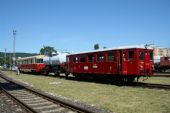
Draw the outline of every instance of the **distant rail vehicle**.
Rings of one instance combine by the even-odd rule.
[[[155,59],[154,62],[154,71],[159,72],[165,72],[165,71],[170,69],[170,57],[163,57],[157,56],[153,59]]]
[[[44,55],[35,55],[37,56],[32,56],[28,57],[18,58],[17,62],[19,70],[22,72],[28,72],[41,73],[45,66],[45,64],[43,62]]]

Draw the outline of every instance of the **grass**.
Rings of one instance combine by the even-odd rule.
[[[9,76],[21,81],[23,81],[32,85],[37,88],[47,92],[49,92],[54,95],[63,97],[68,98],[71,100],[78,101],[89,104],[94,105],[106,110],[118,113],[170,113],[170,91],[153,89],[135,88],[122,86],[122,87],[114,85],[100,83],[90,82],[71,80],[69,80],[57,77],[53,77],[27,74],[22,74],[19,76],[16,75],[16,73],[7,71],[8,72],[4,72]],[[144,82],[161,83],[170,83],[170,76],[169,78],[161,77],[153,77]]]
[[[163,84],[169,84],[170,86],[170,77],[152,77],[148,78],[148,79],[144,81],[142,80],[143,78],[140,79],[140,81],[142,81],[146,83],[150,83]]]

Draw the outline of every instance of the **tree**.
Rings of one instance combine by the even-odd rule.
[[[51,56],[54,51],[56,53],[58,51],[53,48],[55,47],[45,46],[44,47],[40,49],[40,54],[44,55],[48,55]]]
[[[1,67],[4,63],[4,61],[3,57],[0,57],[0,65]]]
[[[99,48],[99,44],[98,43],[94,45],[94,50],[100,49]]]
[[[104,45],[103,49],[107,49],[106,45],[105,47]]]

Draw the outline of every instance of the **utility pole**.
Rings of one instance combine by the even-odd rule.
[[[13,66],[15,66],[15,59],[16,61],[15,56],[15,46],[16,34],[16,30],[13,30]]]
[[[11,52],[9,50],[9,68],[11,71]]]
[[[5,50],[4,57],[4,66],[6,63],[6,48],[3,50]]]

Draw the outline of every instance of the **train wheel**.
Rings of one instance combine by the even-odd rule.
[[[49,75],[49,72],[48,71],[44,71],[44,75]]]
[[[115,75],[117,76],[113,76],[115,77],[113,78],[115,83],[118,85],[122,85],[124,82],[124,78],[122,76],[118,75]]]
[[[60,76],[60,72],[55,72],[55,76]]]
[[[128,83],[132,83],[135,79],[135,77],[128,77],[127,80]]]
[[[65,77],[68,78],[69,73],[67,72],[65,72]]]

